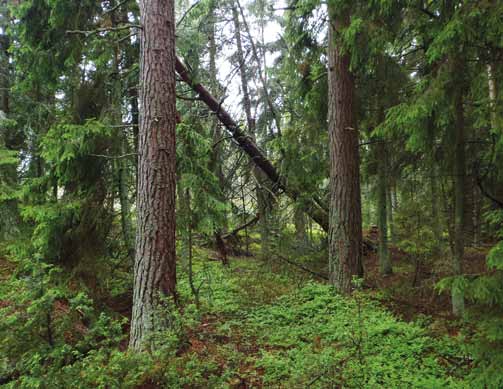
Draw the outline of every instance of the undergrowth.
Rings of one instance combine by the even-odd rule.
[[[456,339],[430,336],[421,325],[399,321],[364,292],[358,290],[352,299],[339,296],[327,285],[315,282],[270,263],[265,263],[250,259],[233,259],[229,270],[217,262],[207,262],[208,253],[198,250],[194,263],[195,282],[199,289],[200,307],[195,306],[184,264],[180,265],[179,291],[182,309],[171,308],[159,313],[170,317],[171,330],[155,335],[160,346],[157,352],[138,354],[127,352],[127,327],[125,319],[111,310],[100,313],[86,293],[72,291],[71,284],[55,267],[39,266],[37,272],[15,274],[0,288],[0,330],[2,334],[0,345],[0,376],[7,388],[134,388],[143,385],[171,388],[183,387],[222,388],[253,386],[295,388],[321,388],[336,387],[359,388],[418,388],[471,387],[463,380],[466,355]]]

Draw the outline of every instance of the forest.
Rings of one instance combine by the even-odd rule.
[[[488,388],[503,388],[503,91],[503,0],[0,0],[0,387],[11,388]]]

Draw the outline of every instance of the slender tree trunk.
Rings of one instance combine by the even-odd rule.
[[[125,158],[121,158],[118,162],[118,184],[121,215],[121,224],[124,242],[128,256],[133,263],[134,259],[134,254],[135,250],[134,245],[134,234],[131,216],[131,210],[129,198],[129,181],[130,177],[128,171],[127,161]],[[121,151],[124,155],[128,152],[126,134],[122,134],[121,145]]]
[[[9,55],[9,51],[10,43],[8,35],[0,35],[0,111],[7,115],[9,112],[9,98],[10,76]]]
[[[199,288],[196,288],[194,280],[193,263],[193,238],[192,223],[193,225],[192,216],[191,201],[190,190],[187,188],[185,192],[185,196],[187,217],[187,225],[186,223],[187,231],[187,245],[188,265],[188,269],[189,283],[192,293],[194,297],[197,308],[201,307],[200,306],[199,295]]]
[[[392,196],[393,196],[392,192],[393,188],[389,181],[386,190],[386,202],[387,206],[386,206],[388,229],[388,239],[394,246],[396,243],[396,239],[394,225],[393,207]]]
[[[480,245],[481,219],[481,207],[482,203],[479,189],[476,185],[473,188],[473,200],[474,198],[473,216],[472,214],[474,228],[473,245],[476,247]]]
[[[126,158],[121,158],[116,160],[117,176],[117,185],[119,194],[121,223],[124,244],[130,263],[134,263],[134,241],[129,199],[129,185],[128,162]],[[122,115],[122,92],[120,74],[120,64],[121,52],[118,44],[115,44],[114,51],[113,66],[115,77],[113,86],[112,99],[111,103],[112,115],[112,124],[121,124],[123,120]],[[119,128],[116,134],[120,140],[118,152],[123,155],[128,154],[127,135],[127,129]],[[115,10],[111,15],[112,27],[118,26],[118,21],[128,18],[119,10]],[[111,1],[111,6],[116,6],[115,1]]]
[[[455,205],[454,216],[454,241],[453,270],[455,275],[462,275],[463,269],[462,265],[464,253],[465,237],[465,211],[466,169],[464,115],[463,104],[463,94],[462,89],[457,86],[454,97],[455,121],[455,130],[454,178]],[[459,316],[463,314],[464,310],[464,296],[463,291],[458,288],[452,288],[452,306],[454,314]]]
[[[252,107],[248,84],[248,77],[246,64],[242,45],[241,26],[239,19],[239,13],[235,4],[232,8],[233,20],[235,31],[235,37],[237,49],[237,57],[240,71],[241,85],[243,96],[243,107],[245,112],[249,133],[253,140],[256,141],[256,127],[255,119],[252,115]],[[263,186],[266,180],[263,172],[253,164],[252,172],[258,185],[256,190],[257,200],[257,207],[261,216],[259,221],[261,236],[261,255],[263,259],[269,258],[270,238],[270,230],[269,225],[271,220],[270,215],[271,208],[269,204],[271,200],[269,193]],[[235,3],[240,7],[239,3]],[[241,15],[243,16],[241,8]]]
[[[222,135],[221,129],[217,118],[215,116],[212,120],[212,135],[215,146],[212,151],[211,166],[212,170],[219,181],[220,191],[220,200],[225,201],[224,195],[225,187],[225,178],[223,172],[223,159],[222,155],[223,151],[223,143],[220,142]],[[211,4],[209,19],[210,26],[209,31],[209,62],[210,84],[211,93],[218,98],[220,98],[219,84],[217,77],[216,59],[217,55],[217,47],[215,37],[216,22],[215,9],[216,5],[214,0]]]
[[[0,123],[9,116],[10,86],[11,77],[10,68],[10,57],[9,53],[10,41],[8,36],[0,34]],[[21,223],[18,210],[18,203],[16,199],[4,199],[0,204],[0,239],[13,238],[19,231],[19,226]],[[16,164],[4,165],[0,168],[0,182],[9,185],[13,188],[17,185],[18,177]],[[0,135],[0,148],[6,147],[9,150],[11,147],[4,138],[1,130]],[[9,15],[4,15],[7,22]],[[6,24],[1,26],[5,30]]]
[[[134,274],[133,304],[129,347],[136,350],[156,347],[150,340],[150,336],[155,331],[162,328],[164,324],[156,314],[156,309],[159,305],[161,296],[175,296],[176,278],[175,218],[176,178],[176,150],[175,146],[176,130],[175,55],[174,0],[140,0],[141,39],[140,84],[140,114],[138,188],[138,220]]]
[[[244,188],[244,181],[241,186],[241,198],[243,213],[243,223],[246,223],[246,214],[247,216]],[[245,255],[248,256],[250,255],[249,246],[250,242],[249,238],[248,227],[247,227],[243,230],[245,230]]]
[[[441,241],[442,233],[441,216],[439,212],[438,195],[438,186],[437,171],[436,167],[432,167],[430,171],[430,187],[431,209],[431,214],[433,226],[432,230],[439,245],[440,245]]]
[[[387,213],[387,186],[386,145],[382,140],[376,143],[377,152],[376,154],[378,162],[377,212],[379,239],[378,258],[379,256],[379,266],[381,275],[388,275],[392,274],[392,267],[388,247]]]
[[[262,63],[260,60],[256,46],[250,31],[250,29],[245,17],[244,12],[239,0],[235,0],[238,8],[242,17],[243,23],[249,39],[254,59],[258,67],[258,73],[262,86],[265,99],[270,112],[274,120],[278,134],[278,136],[281,136],[281,132],[280,119],[274,106],[272,99],[269,94],[266,76],[262,72]],[[235,10],[234,20],[235,24],[238,19],[237,10],[235,6],[233,8],[233,13]],[[239,20],[236,25],[239,26]],[[264,65],[264,67],[264,73],[266,70]],[[265,56],[264,59],[265,62]]]
[[[210,168],[218,179],[219,185],[219,192],[217,196],[221,202],[225,202],[225,180],[223,172],[223,163],[222,152],[223,144],[220,140],[222,136],[217,117],[213,117],[211,123],[213,142],[216,146],[212,150],[212,154],[210,164]],[[215,96],[219,97],[219,91],[216,65],[217,47],[215,38],[216,18],[215,12],[216,8],[216,1],[210,2],[209,19],[209,32],[208,36],[209,44],[209,61],[210,83],[211,93]],[[227,267],[228,263],[227,250],[222,236],[227,228],[227,215],[223,215],[221,223],[215,223],[214,235],[215,241],[215,246],[221,259],[223,264]]]
[[[440,249],[442,229],[441,220],[439,211],[438,194],[438,179],[437,174],[438,174],[436,153],[435,148],[435,125],[434,116],[430,116],[428,124],[428,147],[430,151],[429,164],[429,181],[431,205],[431,215],[432,229],[434,234],[434,238],[437,243],[437,247]]]
[[[355,100],[355,84],[353,75],[350,70],[350,56],[343,52],[341,48],[336,46],[336,38],[349,24],[350,20],[348,10],[339,10],[333,4],[329,2],[329,44],[328,53],[329,87],[329,105],[328,120],[330,164],[329,242],[330,281],[339,292],[348,293],[352,290],[352,280],[354,276],[363,277],[362,258],[362,225],[359,162],[359,138],[356,122],[354,106]]]
[[[301,208],[295,206],[294,213],[295,234],[297,243],[301,248],[306,247],[308,242],[307,239],[306,222],[306,218],[304,213]]]
[[[494,73],[494,69],[492,64],[488,64],[487,67],[488,84],[489,98],[491,112],[490,116],[491,122],[491,128],[494,129],[496,128],[497,115],[496,108],[497,90],[495,77]]]

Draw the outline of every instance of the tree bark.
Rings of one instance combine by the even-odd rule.
[[[174,0],[140,0],[141,39],[140,80],[140,115],[138,183],[138,219],[134,276],[133,306],[129,347],[135,350],[155,347],[150,338],[153,332],[162,328],[163,324],[156,314],[156,310],[159,305],[161,296],[175,296],[176,278],[175,217],[176,175],[176,150],[175,146],[176,130],[175,56],[175,39]]]
[[[352,280],[354,276],[363,277],[362,258],[362,225],[360,183],[359,162],[359,138],[356,122],[354,106],[355,100],[355,83],[353,75],[350,70],[350,56],[340,47],[336,47],[336,37],[349,25],[350,19],[348,10],[339,10],[333,4],[329,3],[329,44],[328,48],[329,98],[328,126],[329,132],[330,176],[329,233],[329,254],[330,280],[336,290],[342,293],[349,293],[352,289]]]

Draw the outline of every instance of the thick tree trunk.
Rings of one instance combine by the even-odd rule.
[[[140,0],[140,7],[142,31],[141,36],[140,87],[140,113],[138,187],[138,219],[134,276],[134,290],[130,337],[130,348],[137,350],[154,346],[148,337],[154,332],[164,325],[155,313],[162,295],[175,296],[176,274],[175,229],[176,158],[175,140],[176,136],[175,52],[174,0]]]
[[[392,274],[392,267],[388,247],[388,237],[387,214],[387,177],[386,154],[386,148],[385,144],[382,140],[376,143],[377,151],[376,155],[378,162],[378,174],[377,213],[379,236],[379,245],[378,249],[379,267],[381,275],[388,275]]]
[[[329,105],[328,120],[330,164],[329,242],[330,281],[339,292],[348,293],[352,290],[352,278],[356,276],[363,277],[362,256],[362,225],[359,162],[359,137],[357,128],[354,108],[355,98],[355,84],[353,75],[350,70],[350,56],[339,47],[336,47],[336,38],[349,23],[350,19],[347,10],[338,15],[339,10],[329,3],[329,38],[328,59],[329,81]]]

